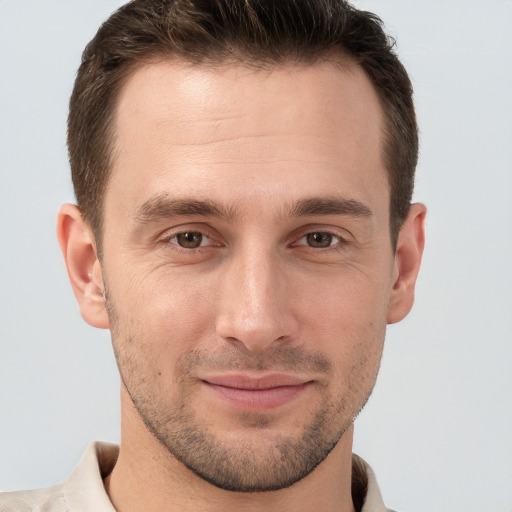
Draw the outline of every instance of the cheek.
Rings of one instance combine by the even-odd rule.
[[[318,350],[324,352],[333,362],[338,374],[338,380],[346,383],[348,376],[363,373],[369,378],[378,370],[385,334],[389,291],[384,282],[369,278],[358,271],[349,279],[347,275],[319,288],[310,287],[311,292],[315,292],[315,300],[308,301],[308,306],[301,309],[308,312],[309,320],[305,325],[304,339],[315,339]]]
[[[144,359],[149,366],[168,375],[176,361],[207,339],[211,340],[211,327],[213,323],[212,291],[207,282],[201,280],[192,282],[177,275],[142,274],[125,277],[113,276],[116,287],[108,290],[112,311],[116,318],[112,332],[114,345],[119,347],[118,351],[129,357]]]
[[[330,327],[323,328],[323,336],[319,342],[322,346],[321,351],[332,361],[333,367],[332,392],[334,396],[339,398],[341,410],[350,410],[352,414],[356,414],[364,405],[374,386],[380,365],[386,329],[386,321],[380,304],[373,304],[363,301],[359,303],[352,294],[350,299],[338,301],[338,308],[332,308],[323,314],[330,316],[322,318],[322,325]],[[381,311],[376,310],[371,306],[380,307]]]
[[[388,283],[382,276],[375,272],[370,275],[361,269],[353,267],[339,271],[324,279],[317,281],[313,279],[301,284],[302,294],[297,290],[296,296],[301,296],[301,310],[309,311],[312,318],[316,319],[321,332],[334,337],[346,337],[352,334],[368,332],[379,328],[380,324],[385,324],[390,295],[390,287]]]

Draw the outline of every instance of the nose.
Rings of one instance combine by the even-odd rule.
[[[267,350],[274,342],[286,342],[294,339],[298,331],[297,317],[293,310],[293,298],[290,287],[290,280],[277,255],[273,255],[271,251],[256,251],[249,248],[230,260],[227,266],[226,272],[222,275],[216,323],[216,331],[219,338],[232,344],[242,345],[248,350],[255,352]]]

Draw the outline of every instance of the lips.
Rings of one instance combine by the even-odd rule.
[[[281,406],[293,400],[299,395],[303,393],[312,382],[289,375],[274,374],[254,378],[246,375],[226,375],[209,377],[203,381],[206,387],[218,398],[237,408],[263,411]]]

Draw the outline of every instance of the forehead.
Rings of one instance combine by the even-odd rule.
[[[178,61],[164,61],[143,65],[130,76],[120,93],[117,112],[117,136],[130,135],[125,129],[135,128],[130,121],[163,124],[171,123],[175,129],[173,142],[178,145],[181,140],[180,134],[188,138],[188,130],[196,123],[223,121],[233,121],[217,124],[216,129],[229,128],[244,116],[244,123],[236,125],[237,130],[249,133],[255,129],[276,133],[281,129],[289,129],[287,122],[309,120],[308,128],[317,132],[320,137],[327,132],[339,130],[341,117],[355,127],[356,123],[369,129],[378,120],[380,129],[381,107],[373,87],[363,70],[351,60],[335,62],[322,62],[311,65],[298,65],[290,64],[279,67],[256,69],[233,63],[227,63],[214,67],[189,64]],[[296,127],[299,131],[304,123],[297,123]]]
[[[357,188],[375,189],[378,181],[387,197],[387,178],[382,161],[383,116],[380,104],[372,85],[360,67],[349,61],[335,64],[327,62],[300,66],[291,64],[277,68],[257,70],[229,62],[214,68],[175,61],[163,61],[144,65],[133,73],[120,92],[115,125],[116,147],[112,177],[109,189],[112,193],[122,190],[125,197],[129,192],[125,187],[136,182],[131,199],[139,204],[149,197],[167,189],[177,191],[182,195],[191,192],[205,195],[243,193],[279,194],[293,183],[293,187],[302,186],[315,195],[315,188],[325,186],[325,176],[333,193],[352,196]],[[339,183],[332,176],[343,177]]]

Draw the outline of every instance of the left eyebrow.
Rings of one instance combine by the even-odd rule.
[[[371,218],[373,216],[372,212],[368,206],[361,202],[356,200],[337,197],[329,197],[325,198],[317,197],[313,197],[297,201],[292,205],[291,212],[291,216],[295,217],[308,216],[343,215],[347,215],[353,217]]]

